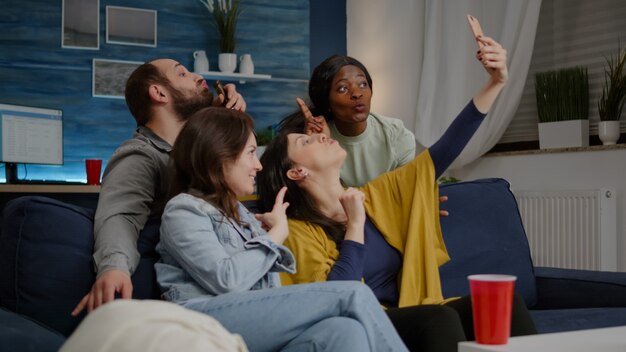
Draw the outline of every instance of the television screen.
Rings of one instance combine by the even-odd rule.
[[[0,155],[1,161],[7,163],[23,163],[57,165],[63,165],[63,145],[62,110],[16,105],[0,104],[0,128],[1,132]]]

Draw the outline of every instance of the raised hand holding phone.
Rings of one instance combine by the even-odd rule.
[[[224,95],[224,90],[223,88],[220,80],[216,80],[214,83],[214,88],[216,92],[217,95]]]
[[[473,34],[479,48],[479,49],[483,47],[485,45],[480,41],[476,39],[484,36],[481,26],[478,20],[473,16],[469,14],[467,14],[467,19],[471,30]]]

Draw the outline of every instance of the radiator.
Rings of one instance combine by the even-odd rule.
[[[534,264],[540,266],[575,269],[617,271],[617,236],[616,199],[614,190],[604,189],[596,190],[534,191],[514,191],[528,239]]]

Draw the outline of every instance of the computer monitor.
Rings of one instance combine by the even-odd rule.
[[[5,163],[7,183],[17,183],[16,164],[32,164],[63,165],[63,141],[62,110],[19,105],[0,104],[0,157],[0,161]]]

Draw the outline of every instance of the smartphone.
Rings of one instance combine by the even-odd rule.
[[[467,14],[467,19],[471,30],[473,34],[475,39],[479,37],[480,35],[480,37],[484,36],[481,26],[478,20],[473,16],[469,14]],[[479,49],[483,47],[483,43],[477,40],[476,41],[479,48]]]
[[[214,83],[214,88],[216,92],[216,93],[219,97],[220,94],[225,96],[224,93],[223,87],[220,80],[216,80]]]

